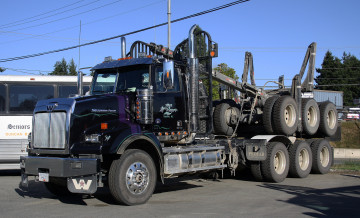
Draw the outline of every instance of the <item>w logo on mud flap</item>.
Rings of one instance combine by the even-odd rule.
[[[80,179],[78,183],[76,179],[72,179],[72,181],[74,185],[75,189],[80,190],[85,190],[85,191],[89,190],[90,186],[91,186],[92,180],[88,180],[86,183],[84,179]]]

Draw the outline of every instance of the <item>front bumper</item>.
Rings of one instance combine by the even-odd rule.
[[[96,174],[100,171],[100,160],[93,158],[65,158],[49,157],[27,156],[20,156],[20,166],[22,170],[22,174],[28,175],[32,175],[36,176],[39,175],[39,172],[47,172],[50,177],[66,177],[64,178],[70,177],[83,176],[87,175]]]

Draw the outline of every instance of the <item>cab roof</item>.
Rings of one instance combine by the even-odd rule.
[[[131,58],[133,59],[117,60],[111,61],[98,64],[91,69],[92,70],[104,69],[117,68],[126,66],[139,65],[147,64],[151,64],[153,63],[153,59],[151,58]]]

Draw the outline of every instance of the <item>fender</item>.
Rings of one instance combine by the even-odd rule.
[[[288,137],[281,135],[257,135],[251,138],[252,139],[265,139],[267,143],[270,142],[275,142],[273,141],[282,142],[287,147],[288,147],[296,141],[296,137]]]
[[[149,143],[147,144],[152,146],[151,149],[155,149],[158,157],[160,171],[159,174],[163,183],[164,183],[164,172],[163,167],[164,157],[162,149],[161,144],[158,139],[157,139],[153,133],[141,133],[139,134],[133,134],[124,139],[117,147],[117,149],[116,153],[119,154],[123,154],[128,147],[133,144],[133,142],[141,140],[147,141],[145,142]],[[156,160],[153,161],[156,162]]]

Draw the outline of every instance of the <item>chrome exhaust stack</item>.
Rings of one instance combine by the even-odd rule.
[[[126,41],[125,37],[121,37],[121,58],[125,58],[126,56]]]
[[[195,29],[199,26],[193,25],[189,32],[188,45],[189,52],[188,59],[188,68],[190,79],[190,102],[189,106],[190,110],[190,133],[194,133],[198,132],[199,128],[199,113],[198,115],[199,107],[198,101],[199,99],[199,88],[198,90],[199,84],[199,62],[197,57],[196,59],[195,48],[195,38],[194,33]]]
[[[80,71],[79,70],[77,77],[77,84],[78,92],[78,96],[83,96],[83,73]]]

